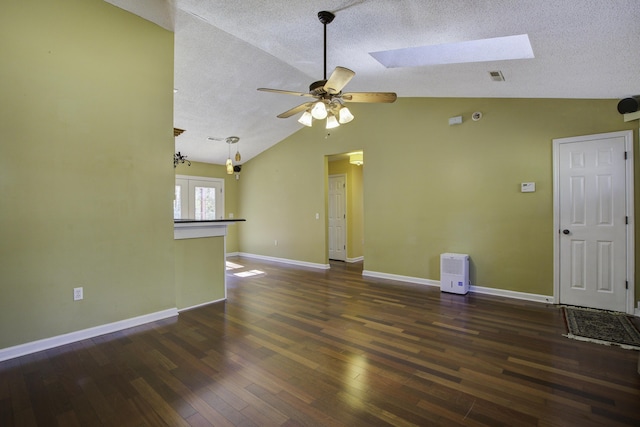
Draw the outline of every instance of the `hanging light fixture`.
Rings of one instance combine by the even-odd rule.
[[[226,141],[228,145],[228,158],[226,161],[226,173],[231,175],[232,173],[233,175],[233,164],[231,158],[231,146],[232,142],[231,142],[229,137]]]
[[[225,141],[228,145],[228,157],[225,163],[226,170],[227,174],[234,174],[234,167],[231,155],[231,145],[239,142],[240,138],[236,136],[232,136],[225,138],[213,137],[211,136],[206,138],[211,141]],[[240,162],[241,158],[241,154],[239,152],[239,146],[237,146],[235,157],[234,156],[236,162]]]
[[[186,162],[189,165],[187,166],[191,166],[191,163],[188,159],[187,161],[187,156],[183,155],[179,152],[175,153],[174,154],[174,168],[176,168],[178,164],[182,164]]]
[[[241,160],[241,154],[239,152],[239,142],[237,146],[237,151],[235,155],[235,160],[236,162],[240,162]]]

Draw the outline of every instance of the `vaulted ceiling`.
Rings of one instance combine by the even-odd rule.
[[[322,10],[332,11],[337,17],[327,27],[327,66],[329,74],[338,65],[354,70],[356,75],[347,86],[348,91],[394,91],[401,97],[611,98],[618,99],[640,94],[640,2],[633,0],[600,1],[596,0],[450,0],[268,0],[231,1],[223,0],[104,0],[175,32],[175,63],[174,126],[186,131],[176,139],[176,150],[196,161],[224,164],[229,146],[223,141],[210,141],[208,137],[222,138],[239,136],[243,163],[302,128],[295,117],[278,120],[277,115],[301,103],[298,97],[256,91],[259,86],[307,93],[309,84],[323,78],[323,27],[316,14]],[[428,46],[517,35],[528,34],[534,58],[393,68],[386,68],[371,56],[371,52],[421,46]],[[501,71],[506,81],[496,82],[490,78],[489,71]]]

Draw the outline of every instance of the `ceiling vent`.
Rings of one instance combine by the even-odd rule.
[[[501,71],[490,71],[489,73],[492,80],[495,81],[505,81],[504,77]]]

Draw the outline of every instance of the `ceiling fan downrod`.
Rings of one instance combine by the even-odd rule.
[[[324,80],[327,81],[327,24],[331,23],[335,17],[334,13],[327,11],[318,11],[318,17],[324,28]]]

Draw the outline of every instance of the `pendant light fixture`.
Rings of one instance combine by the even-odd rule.
[[[239,152],[239,142],[238,140],[237,146],[237,150],[235,156],[235,160],[236,162],[240,162],[241,160],[241,154]]]
[[[225,141],[228,145],[228,157],[225,163],[226,173],[230,175],[234,173],[234,165],[231,156],[231,145],[239,142],[240,138],[236,136],[232,136],[225,138],[214,137],[210,136],[211,137],[206,138],[211,141]],[[237,146],[235,157],[235,162],[240,162],[241,158],[241,154],[239,152],[239,146]]]
[[[227,137],[225,141],[228,145],[228,149],[229,153],[228,158],[226,162],[226,173],[230,175],[234,173],[234,166],[231,157],[231,145],[238,143],[240,138],[236,136],[230,136],[232,137]],[[238,148],[235,157],[236,162],[241,161],[241,156]]]
[[[228,158],[226,161],[226,170],[227,174],[233,174],[233,164],[231,158],[231,146],[229,142],[227,140],[229,153]]]

